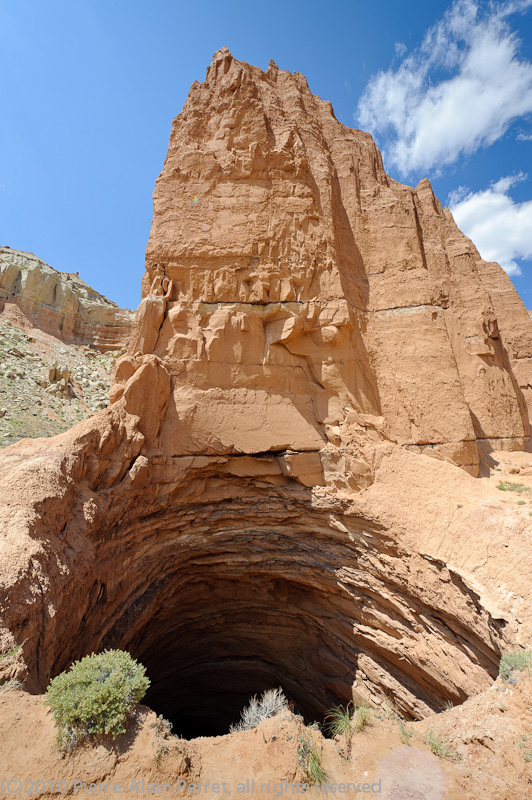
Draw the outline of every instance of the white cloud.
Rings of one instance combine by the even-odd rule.
[[[373,132],[383,134],[385,139],[384,157],[405,175],[414,171],[439,169],[456,161],[460,155],[471,153],[481,146],[491,145],[503,135],[514,120],[532,112],[532,63],[519,59],[519,40],[507,23],[509,15],[532,7],[532,0],[516,0],[486,7],[476,0],[456,0],[437,24],[427,32],[419,48],[404,58],[398,68],[380,72],[371,79],[362,96],[358,108],[358,123]]]
[[[520,173],[516,175],[504,177],[492,184],[486,190],[473,193],[461,187],[449,196],[449,207],[459,228],[472,240],[485,260],[498,262],[509,275],[517,275],[522,274],[517,259],[532,259],[532,200],[516,203],[508,194],[510,188],[518,182],[526,179],[526,175]]]
[[[395,42],[394,48],[396,54],[399,58],[403,57],[406,53],[408,48],[407,47],[405,43],[401,42]]]

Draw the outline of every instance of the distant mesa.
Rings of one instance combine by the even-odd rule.
[[[70,273],[57,271],[33,254],[19,251],[7,246],[0,248],[0,314],[6,318],[16,313],[18,325],[23,315],[26,327],[36,327],[69,344],[86,345],[101,351],[120,350],[127,346],[131,332],[134,313],[127,309],[122,309],[86,284],[79,276],[79,272]]]

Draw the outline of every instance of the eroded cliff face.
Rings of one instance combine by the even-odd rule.
[[[0,606],[3,644],[25,643],[12,670],[36,692],[75,658],[105,647],[125,647],[145,663],[153,683],[149,702],[189,733],[223,733],[252,693],[281,684],[307,718],[317,718],[332,705],[359,696],[377,705],[385,694],[406,716],[421,717],[450,700],[456,703],[487,685],[496,674],[501,648],[526,642],[532,622],[526,589],[531,557],[522,540],[531,531],[528,514],[501,504],[477,476],[481,449],[522,447],[530,432],[526,405],[532,322],[498,267],[485,264],[434,197],[427,180],[413,190],[388,178],[371,136],[338,124],[329,105],[311,94],[302,75],[279,71],[272,61],[267,72],[235,60],[225,47],[215,55],[204,83],[194,84],[182,113],[174,120],[167,159],[156,186],[143,292],[127,356],[119,360],[109,408],[53,440],[13,445],[0,455],[2,550]]]
[[[167,413],[161,432],[168,454],[175,454],[174,433],[179,427],[179,453],[232,448],[245,453],[287,448],[313,452],[333,445],[330,456],[321,459],[327,484],[335,471],[352,474],[351,486],[371,473],[373,460],[389,440],[446,458],[477,474],[480,444],[521,448],[530,431],[523,390],[528,391],[532,335],[524,307],[500,267],[483,263],[471,242],[458,231],[448,211],[444,212],[425,179],[415,190],[389,179],[371,136],[337,123],[330,105],[311,94],[303,76],[278,70],[272,62],[266,73],[237,61],[224,49],[215,55],[204,84],[194,84],[182,113],[174,120],[166,163],[155,187],[153,220],[137,335],[130,347],[135,366],[146,352],[157,355],[172,374],[176,414]],[[191,434],[184,441],[181,409]]]
[[[8,319],[14,305],[23,314],[29,327],[33,326],[56,337],[68,344],[87,345],[101,351],[119,351],[128,345],[134,313],[127,309],[122,309],[86,284],[75,274],[57,271],[32,254],[2,247],[0,251],[0,313]],[[16,320],[20,323],[21,315],[17,314]]]

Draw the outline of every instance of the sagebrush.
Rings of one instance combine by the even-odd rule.
[[[51,681],[46,693],[45,703],[53,709],[58,729],[58,741],[63,750],[71,750],[82,740],[94,734],[110,734],[114,739],[126,730],[128,717],[132,709],[144,696],[150,684],[145,674],[145,668],[123,650],[107,650],[101,653],[89,655],[74,663],[69,670],[62,673]]]
[[[508,681],[513,671],[523,671],[529,669],[532,673],[532,650],[524,650],[516,652],[507,652],[502,656],[499,667],[499,675],[503,680]]]
[[[266,690],[260,698],[253,696],[246,707],[242,711],[240,720],[237,724],[231,725],[230,732],[234,732],[248,730],[256,727],[265,720],[281,712],[289,709],[288,702],[281,688]]]

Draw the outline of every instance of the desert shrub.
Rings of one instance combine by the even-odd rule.
[[[368,707],[363,704],[355,706],[349,702],[346,707],[338,706],[330,710],[325,717],[325,726],[331,736],[339,736],[343,735],[347,737],[354,731],[363,731],[369,722],[370,716],[370,711]]]
[[[524,493],[528,494],[532,493],[532,488],[525,486],[525,484],[501,480],[497,485],[497,488],[502,491],[514,491],[519,494]]]
[[[346,707],[340,706],[332,708],[325,716],[325,727],[332,737],[344,735],[346,736],[351,733],[353,727],[352,722],[353,707],[351,703],[348,703]]]
[[[370,710],[366,704],[355,705],[349,702],[345,707],[341,706],[333,707],[325,716],[325,728],[332,737],[344,737],[344,742],[343,747],[338,750],[345,758],[349,758],[351,754],[351,741],[353,733],[363,731],[369,723],[370,715]]]
[[[410,745],[410,740],[414,735],[413,731],[410,731],[406,726],[406,721],[399,717],[397,719],[397,723],[399,727],[401,741],[405,744]]]
[[[247,730],[257,727],[263,721],[281,712],[289,709],[288,702],[281,688],[266,690],[259,699],[255,696],[252,697],[248,705],[242,710],[240,721],[236,724],[230,726],[230,732],[235,732]]]
[[[365,705],[361,705],[355,709],[352,718],[352,723],[354,731],[361,731],[365,729],[369,723],[370,717],[370,709]]]
[[[300,742],[297,753],[298,757],[298,762],[303,773],[304,780],[312,785],[327,783],[329,779],[328,775],[322,764],[322,753],[313,741],[309,734],[305,732],[301,732],[300,737]]]
[[[169,748],[166,743],[167,738],[172,735],[172,723],[161,715],[158,715],[155,722],[151,725],[155,730],[155,742],[156,746],[155,755],[155,763],[158,770],[163,756],[168,753]]]
[[[99,654],[91,654],[74,663],[68,671],[62,673],[51,681],[46,693],[45,703],[53,709],[58,729],[58,742],[63,750],[71,750],[82,740],[93,734],[110,734],[114,738],[126,730],[127,718],[134,705],[144,697],[150,683],[145,674],[145,668],[131,657],[129,653],[118,650],[107,650]]]
[[[450,746],[443,736],[439,735],[432,726],[426,731],[423,737],[423,741],[430,749],[433,754],[440,758],[450,760],[458,760],[458,754]]]
[[[532,670],[532,650],[524,650],[516,652],[509,652],[504,654],[501,659],[499,669],[499,675],[504,681],[508,681],[513,671],[523,671],[527,669]]]

